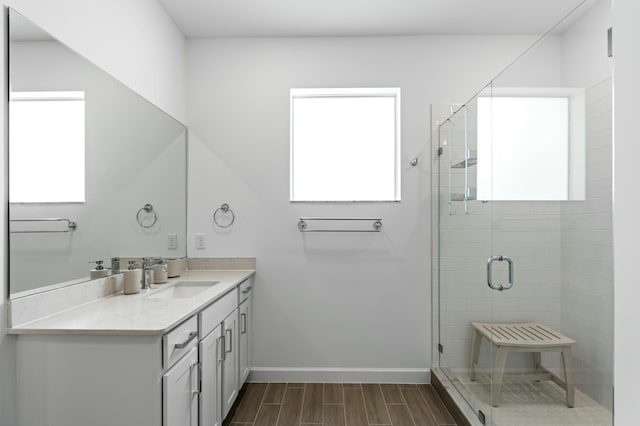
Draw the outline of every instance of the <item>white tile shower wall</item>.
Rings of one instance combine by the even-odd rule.
[[[586,95],[586,115],[587,121],[586,146],[586,201],[563,203],[562,240],[562,305],[563,309],[562,322],[564,331],[577,341],[573,354],[575,362],[577,385],[587,394],[608,408],[612,408],[613,364],[613,290],[612,191],[612,81],[609,79],[587,90]]]

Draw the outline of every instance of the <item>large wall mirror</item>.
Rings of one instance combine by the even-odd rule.
[[[10,298],[51,288],[90,280],[91,261],[102,260],[108,269],[112,257],[160,256],[167,258],[186,257],[186,127],[99,68],[11,9],[9,13],[9,238]]]

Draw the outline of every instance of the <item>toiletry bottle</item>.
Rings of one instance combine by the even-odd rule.
[[[155,265],[153,270],[154,274],[154,282],[155,284],[159,284],[166,283],[168,279],[168,273],[167,264],[157,264],[159,265]]]
[[[90,271],[90,279],[95,279],[107,277],[109,274],[109,270],[105,269],[102,264],[103,264],[103,260],[94,260],[96,261],[91,261],[88,263],[94,263],[96,264],[95,268]]]
[[[123,294],[134,294],[139,292],[141,288],[142,270],[137,268],[136,261],[131,258],[128,262],[128,268],[123,274]]]

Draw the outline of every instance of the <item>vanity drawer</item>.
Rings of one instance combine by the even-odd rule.
[[[234,289],[215,302],[198,314],[199,320],[200,339],[205,337],[219,325],[220,325],[227,316],[237,308],[237,288]]]
[[[197,347],[198,339],[198,325],[197,318],[194,316],[189,319],[168,333],[163,336],[163,354],[162,358],[163,368],[165,370],[169,368],[192,348]]]
[[[248,298],[252,290],[253,286],[253,281],[254,283],[253,277],[251,277],[240,283],[238,296],[239,296],[238,300],[238,304],[239,304],[243,301]]]

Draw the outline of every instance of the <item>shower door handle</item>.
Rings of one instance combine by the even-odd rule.
[[[491,256],[487,261],[487,281],[488,285],[491,289],[501,291],[510,289],[513,285],[514,280],[513,279],[514,275],[513,270],[513,260],[510,258],[502,256]],[[492,263],[495,261],[508,261],[508,283],[504,284],[494,284],[492,274]]]

